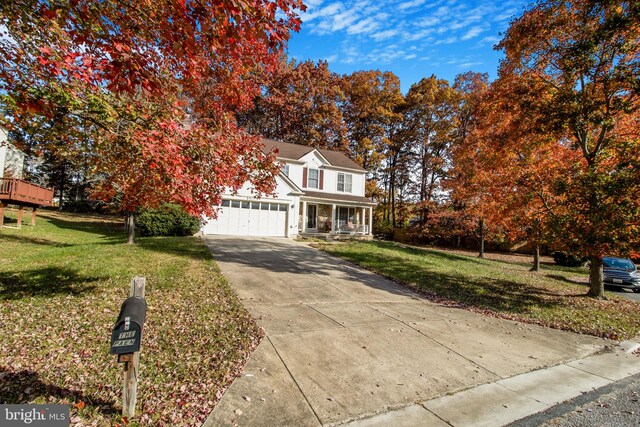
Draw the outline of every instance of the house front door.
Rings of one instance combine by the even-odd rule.
[[[309,204],[308,206],[307,204],[307,223],[306,228],[309,229],[316,229],[317,227],[317,205],[313,205]]]

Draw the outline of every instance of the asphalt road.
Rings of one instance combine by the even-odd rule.
[[[640,375],[635,375],[588,393],[576,398],[555,406],[545,411],[510,424],[509,427],[601,427],[637,427],[640,423]]]
[[[631,291],[624,289],[609,287],[605,289],[619,296],[632,300],[640,302],[640,293],[635,293]]]

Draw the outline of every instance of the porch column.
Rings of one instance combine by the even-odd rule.
[[[366,223],[366,208],[362,207],[364,208],[361,208],[361,224],[363,228],[363,233],[364,231],[364,227]]]
[[[371,208],[373,207],[369,208],[369,235],[372,235],[372,222],[373,214],[372,216],[373,208]]]
[[[305,201],[303,201],[303,205],[302,222],[302,232],[303,234],[306,230],[307,222],[307,202]]]
[[[331,232],[334,233],[336,229],[336,205],[334,204],[332,204],[332,211],[331,228]]]
[[[287,207],[285,215],[285,237],[288,238],[289,238],[290,234],[290,221],[291,217],[290,213],[291,209],[289,203],[287,203]]]

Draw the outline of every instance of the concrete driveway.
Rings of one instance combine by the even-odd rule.
[[[360,425],[385,425],[391,422],[385,413],[400,414],[401,423],[393,420],[393,425],[449,425],[425,405],[415,405],[481,385],[485,386],[524,373],[581,359],[601,350],[612,343],[591,337],[487,317],[464,310],[439,306],[388,280],[320,251],[287,239],[248,238],[208,236],[205,240],[223,272],[242,301],[265,329],[267,335],[247,364],[244,375],[235,381],[207,420],[206,426],[238,425],[247,426],[304,426],[337,425],[379,414],[372,422],[364,421]],[[563,366],[562,372],[579,383],[582,371]],[[546,408],[538,398],[526,403],[534,412]],[[603,379],[595,375],[583,384],[586,392]]]

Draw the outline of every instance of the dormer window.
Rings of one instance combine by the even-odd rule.
[[[309,188],[318,189],[319,187],[319,170],[317,169],[309,169],[308,171],[307,186]]]
[[[338,173],[337,178],[337,190],[338,192],[342,192],[351,193],[352,191],[352,174],[342,173]]]
[[[285,176],[289,176],[289,166],[288,164],[284,164],[281,169],[281,171]]]

